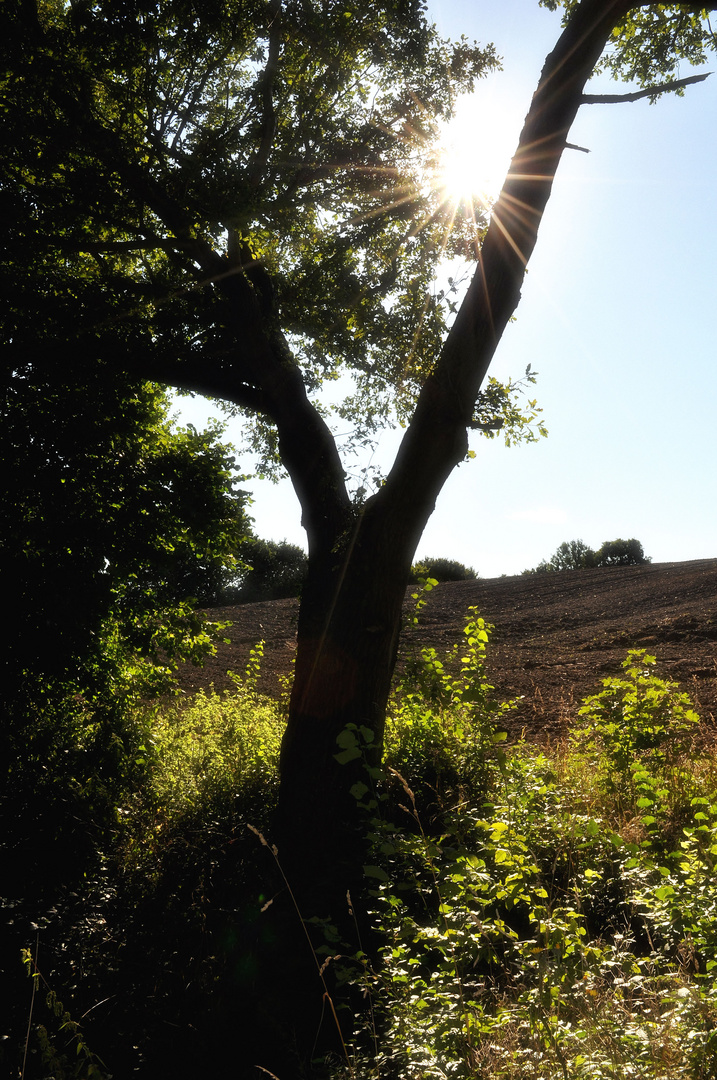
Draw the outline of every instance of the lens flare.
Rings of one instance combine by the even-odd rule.
[[[467,97],[458,102],[454,118],[445,126],[434,175],[434,185],[448,202],[490,206],[497,199],[510,162],[515,132],[513,124],[501,122],[500,113],[493,107],[487,110],[485,101]]]

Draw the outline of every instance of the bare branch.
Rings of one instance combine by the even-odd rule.
[[[705,73],[648,87],[641,90],[624,94],[616,94],[594,95],[586,94],[582,95],[581,104],[608,104],[633,102],[648,97],[655,97],[664,93],[680,90],[687,86],[706,80],[712,72]]]

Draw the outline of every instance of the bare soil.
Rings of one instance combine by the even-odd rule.
[[[419,646],[434,646],[440,653],[461,639],[466,611],[472,606],[495,627],[488,653],[487,672],[500,699],[519,698],[510,733],[540,740],[559,738],[575,718],[582,697],[599,689],[602,678],[618,674],[628,648],[645,648],[658,658],[657,674],[674,680],[691,696],[707,727],[716,727],[717,714],[717,559],[509,577],[441,584],[429,594],[417,627],[411,627],[412,601],[408,590],[400,655]],[[232,685],[226,671],[244,672],[251,647],[260,639],[265,641],[260,690],[278,696],[282,687],[278,676],[289,676],[295,648],[298,600],[281,600],[211,610],[211,617],[232,622],[223,635],[229,639],[203,669],[184,667],[179,683],[186,692],[213,684],[218,690]]]

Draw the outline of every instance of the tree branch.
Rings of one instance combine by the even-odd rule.
[[[399,517],[403,532],[418,540],[446,478],[467,452],[467,433],[477,396],[502,334],[519,301],[525,269],[537,241],[538,231],[571,126],[581,106],[584,88],[612,32],[634,5],[634,0],[582,0],[573,11],[552,53],[548,56],[499,199],[495,205],[480,254],[479,265],[433,371],[421,391],[414,414],[385,485],[374,498],[392,520]]]
[[[276,131],[276,111],[274,105],[274,84],[278,67],[281,43],[281,0],[270,0],[269,9],[271,18],[270,23],[269,49],[266,67],[260,80],[262,111],[261,137],[260,144],[248,167],[248,181],[251,188],[258,187],[266,167]]]
[[[583,94],[581,98],[581,104],[608,104],[633,102],[648,97],[654,97],[664,93],[682,89],[687,86],[706,80],[712,72],[692,76],[645,88],[641,90],[624,94],[611,94],[599,95]]]
[[[561,36],[546,61],[499,199],[492,210],[491,221],[480,252],[478,267],[433,370],[420,393],[414,415],[402,441],[397,458],[382,490],[374,497],[387,516],[400,517],[402,529],[418,540],[446,478],[467,452],[467,433],[477,396],[503,332],[518,303],[526,267],[537,241],[538,231],[572,123],[585,99],[584,89],[612,33],[632,8],[648,6],[649,0],[581,0],[571,12]],[[716,3],[698,6],[716,9]]]
[[[123,253],[162,250],[172,252],[179,250],[186,250],[187,246],[186,242],[173,239],[164,240],[156,237],[143,240],[116,241],[105,243],[89,241],[82,238],[74,239],[61,237],[53,241],[59,249],[66,252],[92,254],[119,254]]]
[[[140,208],[149,208],[167,231],[167,237],[150,237],[150,244],[159,241],[165,250],[181,252],[190,264],[187,283],[178,290],[215,289],[222,309],[220,318],[235,344],[231,358],[209,366],[206,355],[174,356],[175,366],[158,356],[148,362],[148,377],[200,393],[208,393],[264,413],[278,428],[281,455],[302,507],[302,520],[313,544],[321,544],[330,549],[346,528],[351,511],[342,462],[330,430],[307,395],[301,372],[283,335],[277,330],[275,315],[266,301],[266,290],[252,282],[251,268],[218,252],[198,230],[191,210],[177,200],[152,171],[130,154],[119,132],[95,116],[90,101],[73,98],[68,118],[71,128],[81,127],[84,140],[90,138],[109,173],[115,171]]]
[[[204,353],[199,357],[184,357],[173,355],[166,358],[143,357],[137,373],[145,379],[209,397],[219,397],[250,412],[266,414],[269,410],[265,395],[254,386],[234,380],[231,389],[231,396],[228,395],[226,374],[222,370],[214,355]]]

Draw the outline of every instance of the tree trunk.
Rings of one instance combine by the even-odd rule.
[[[380,766],[386,708],[397,653],[402,607],[416,543],[392,528],[384,515],[369,511],[360,515],[346,535],[340,552],[326,550],[310,555],[310,568],[301,603],[295,675],[288,724],[282,747],[281,766],[280,831],[282,864],[308,915],[328,915],[346,907],[346,890],[357,897],[362,885],[366,830],[375,809],[377,771]]]
[[[346,985],[338,986],[336,958],[319,974],[328,951],[335,957],[376,951],[368,921],[363,867],[367,860],[367,835],[377,811],[377,786],[387,702],[396,659],[402,608],[414,546],[409,544],[369,511],[349,522],[338,551],[327,542],[314,544],[300,607],[297,656],[288,724],[282,746],[279,818],[276,833],[279,864],[288,884],[266,913],[270,948],[261,963],[268,981],[263,995],[273,1001],[271,1023],[277,1025],[276,1034],[260,1035],[263,1050],[272,1047],[275,1057],[261,1059],[278,1075],[295,1073],[326,1052],[341,1056],[363,1002]]]
[[[403,598],[414,550],[446,478],[464,456],[476,397],[500,338],[519,300],[523,278],[571,124],[580,106],[584,86],[616,22],[631,6],[628,0],[582,0],[548,58],[480,255],[479,267],[436,364],[419,397],[417,408],[385,485],[354,520],[348,508],[333,501],[334,516],[330,526],[314,485],[310,492],[300,474],[289,469],[303,507],[310,548],[310,572],[301,601],[295,680],[281,758],[279,858],[304,920],[329,918],[354,950],[346,894],[362,909],[363,875],[375,780],[381,754],[386,705],[397,652]],[[300,989],[296,998],[307,1011],[296,1022],[310,1029],[319,1012],[310,1010],[310,979],[305,997]],[[325,473],[338,492],[337,468],[325,454]],[[298,462],[306,444],[297,436]],[[316,1000],[323,995],[317,970]],[[288,411],[285,429],[291,433],[292,413]],[[325,498],[325,484],[317,492]]]

